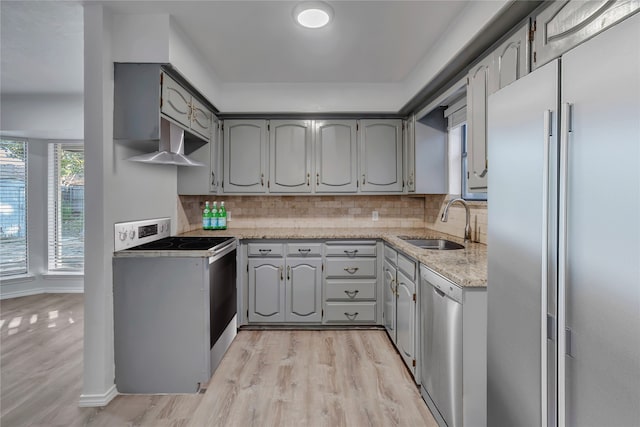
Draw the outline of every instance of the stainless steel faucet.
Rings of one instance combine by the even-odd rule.
[[[452,204],[456,202],[460,202],[464,206],[466,213],[466,221],[464,234],[464,238],[465,242],[471,241],[470,213],[469,207],[465,200],[461,198],[454,198],[449,201],[445,207],[441,217],[441,222],[447,222],[448,216],[448,212],[449,208]]]

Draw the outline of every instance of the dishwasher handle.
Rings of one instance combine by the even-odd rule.
[[[432,286],[432,289],[441,297],[445,297],[445,293],[439,289],[435,287]]]

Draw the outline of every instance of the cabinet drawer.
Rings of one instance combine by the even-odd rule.
[[[248,256],[253,257],[264,257],[283,256],[283,244],[279,243],[248,243]]]
[[[345,279],[343,280],[338,279],[328,280],[327,279],[325,289],[325,300],[346,300],[350,301],[369,300],[375,300],[376,296],[376,287],[377,281],[374,279]]]
[[[376,257],[376,246],[375,242],[364,244],[325,244],[325,252],[326,256],[359,257]]]
[[[330,259],[330,258],[326,260],[326,278],[335,277],[362,278],[367,277],[376,278],[376,258],[345,259],[343,258]]]
[[[322,243],[286,243],[286,252],[287,256],[318,257],[322,255]]]
[[[325,304],[324,315],[324,323],[360,324],[369,323],[375,323],[376,319],[376,302],[361,302],[357,303],[327,302]]]
[[[397,265],[397,258],[398,254],[397,253],[392,247],[385,245],[384,248],[384,257],[390,261],[393,265]]]
[[[398,254],[397,259],[397,263],[398,269],[404,273],[411,281],[416,281],[416,262],[412,259],[405,256],[401,254]]]

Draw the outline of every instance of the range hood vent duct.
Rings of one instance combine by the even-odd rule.
[[[160,121],[161,126],[160,133],[159,150],[154,152],[138,155],[130,158],[127,160],[152,164],[158,164],[184,166],[206,166],[204,163],[193,160],[184,155],[184,147],[185,131],[179,126],[163,118]]]

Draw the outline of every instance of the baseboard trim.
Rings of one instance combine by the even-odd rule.
[[[78,406],[81,407],[103,407],[108,405],[110,401],[118,395],[118,392],[114,383],[104,394],[81,394]]]
[[[4,292],[0,293],[0,300],[29,296],[42,294],[49,293],[84,293],[84,287],[80,288],[76,287],[48,287],[46,288],[38,288],[22,290],[18,290],[10,292]]]

